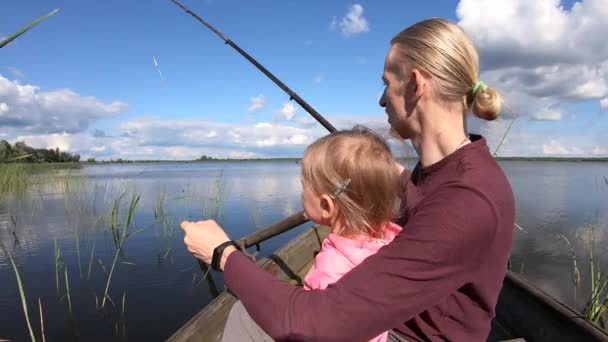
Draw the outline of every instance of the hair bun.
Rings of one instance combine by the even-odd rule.
[[[496,119],[499,115],[501,111],[502,107],[503,101],[501,96],[495,89],[485,86],[478,89],[475,93],[471,107],[473,113],[478,117],[485,120],[491,121]]]

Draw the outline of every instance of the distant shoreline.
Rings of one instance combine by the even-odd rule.
[[[300,162],[302,158],[300,157],[297,158],[294,157],[290,158],[251,158],[241,159],[223,158],[200,160],[148,160],[98,161],[93,163],[85,162],[80,162],[84,164],[110,164],[133,163],[192,163],[227,162],[275,162],[279,161],[294,162]],[[507,157],[496,157],[495,159],[499,161],[540,161],[573,162],[608,162],[608,157],[595,158],[589,157]],[[401,161],[417,161],[419,158],[396,158]]]
[[[61,162],[39,163],[25,163],[25,165],[39,166],[48,165],[97,165],[120,164],[135,164],[158,163],[181,163],[185,164],[204,163],[212,163],[225,162],[229,163],[248,162],[257,162],[261,163],[272,162],[290,162],[299,163],[302,158],[249,158],[245,159],[221,158],[216,159],[196,160],[121,160],[99,161]],[[519,161],[542,162],[608,162],[608,157],[595,158],[587,157],[496,157],[496,161]],[[400,161],[417,161],[419,158],[396,158]],[[9,165],[15,163],[0,163],[0,165]]]

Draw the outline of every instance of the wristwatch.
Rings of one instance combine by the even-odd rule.
[[[220,267],[220,264],[224,249],[229,246],[234,246],[237,250],[241,250],[240,249],[238,245],[235,241],[231,240],[225,242],[214,248],[213,252],[211,265],[213,269],[217,270],[218,271],[222,271]]]

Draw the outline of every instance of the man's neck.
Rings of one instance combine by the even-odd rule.
[[[428,128],[423,130],[422,134],[418,137],[412,138],[412,143],[418,154],[422,166],[425,167],[432,165],[440,161],[457,150],[461,147],[469,143],[468,136],[465,134],[464,129],[454,129],[454,127],[464,127],[462,121],[457,118],[453,120],[441,120],[442,123],[431,125],[427,125]]]

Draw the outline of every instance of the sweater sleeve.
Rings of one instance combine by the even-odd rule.
[[[228,259],[225,268],[225,283],[242,301],[251,316],[261,328],[276,340],[329,341],[360,340],[368,339],[399,325],[432,306],[467,283],[474,275],[474,271],[487,252],[497,228],[497,220],[495,208],[483,194],[469,187],[455,184],[448,186],[428,197],[417,205],[404,230],[388,245],[349,272],[337,282],[328,286],[325,290],[306,291],[273,278],[270,274],[258,268],[241,253],[232,253]]]

